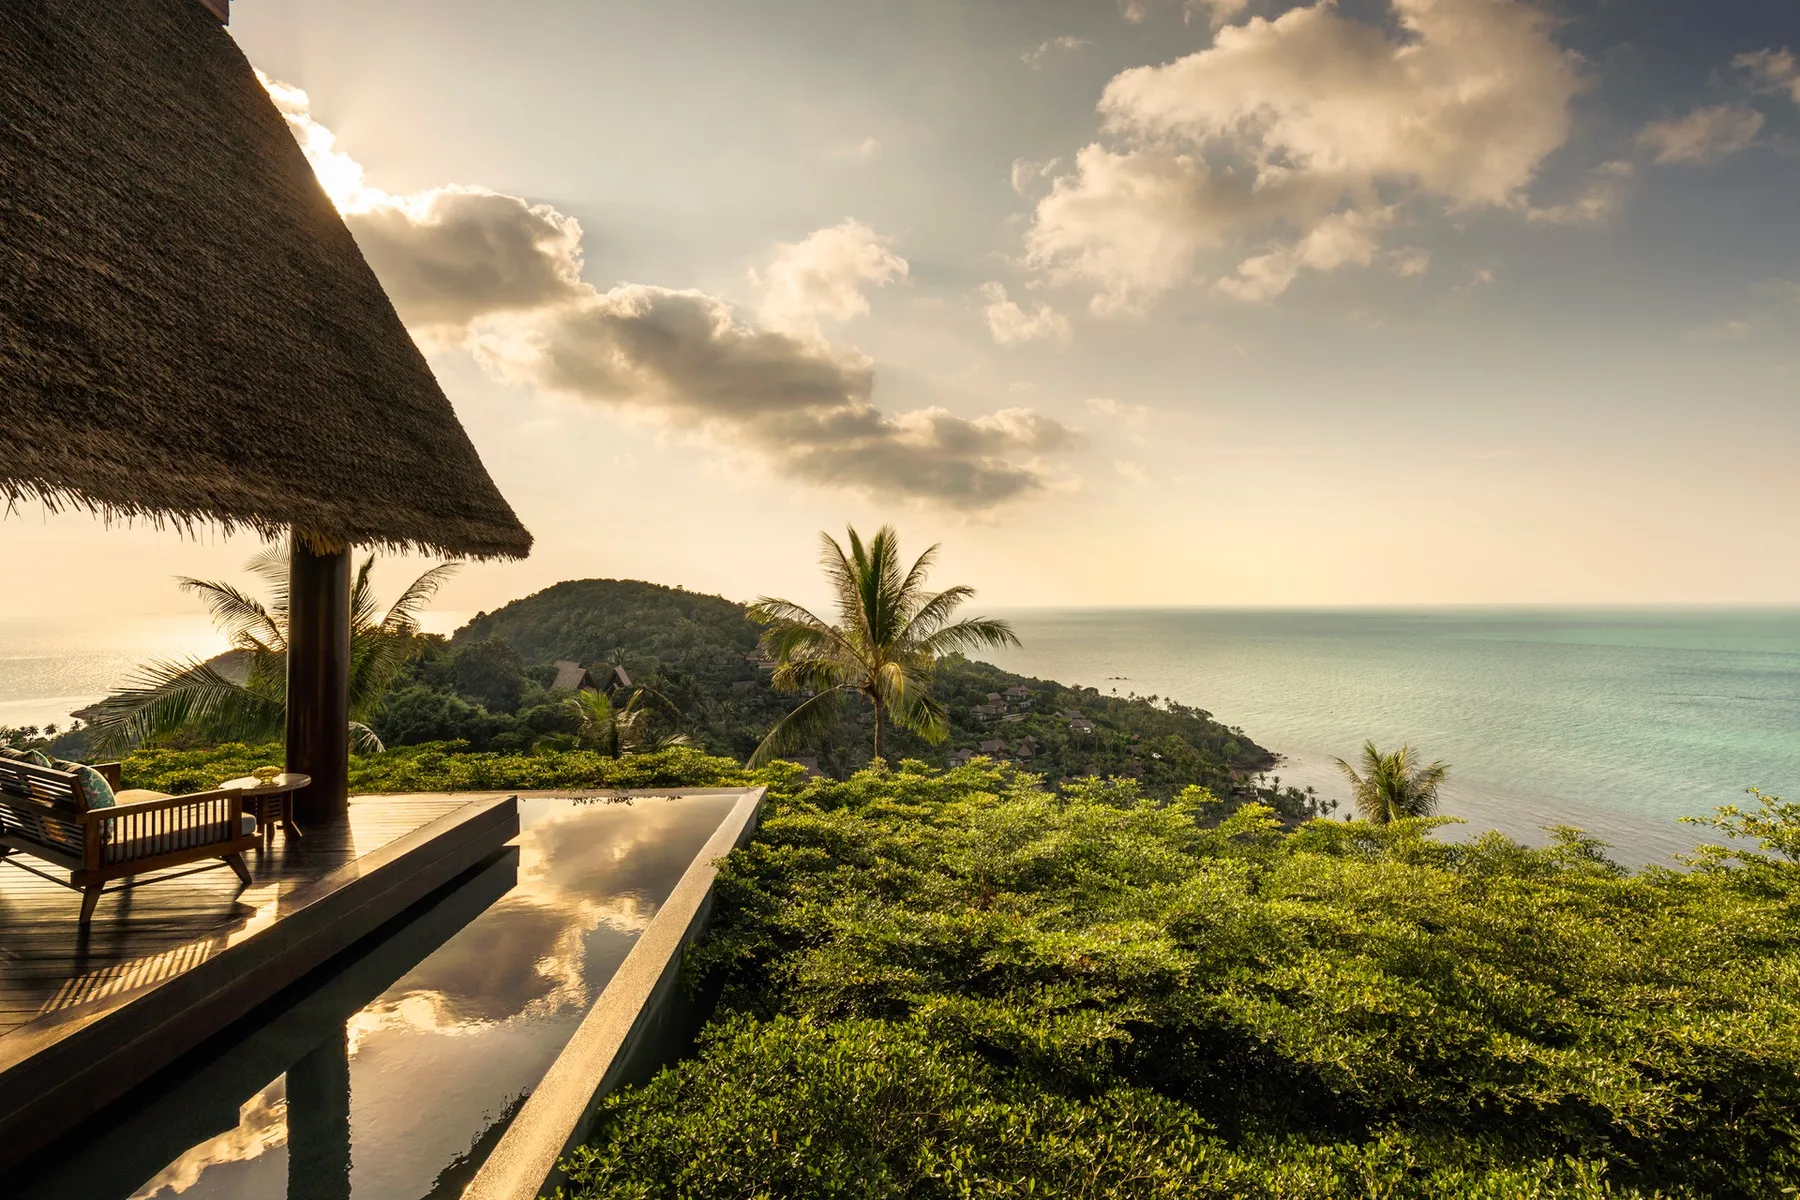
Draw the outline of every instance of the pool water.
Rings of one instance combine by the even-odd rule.
[[[81,1197],[85,1200],[449,1200],[458,1196],[694,858],[739,798],[734,794],[612,800],[533,799],[520,801],[521,833],[505,850],[434,895],[285,995],[277,1011],[256,1015],[203,1054],[191,1056],[95,1122],[96,1135],[52,1174],[29,1183],[20,1198]]]

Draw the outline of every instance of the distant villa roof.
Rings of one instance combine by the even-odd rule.
[[[572,692],[587,689],[596,689],[587,669],[577,662],[558,660],[555,664],[557,674],[552,685],[553,689],[567,690]]]
[[[0,501],[27,500],[181,525],[210,522],[276,535],[292,525],[308,538],[479,557],[524,557],[533,541],[492,482],[442,391],[241,51],[211,11],[195,0],[106,0],[102,3],[33,3],[0,4],[0,346]]]

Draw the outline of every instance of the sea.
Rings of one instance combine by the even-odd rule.
[[[1707,834],[1676,819],[1744,800],[1747,787],[1800,798],[1800,610],[1392,610],[1036,609],[1005,610],[1023,645],[983,656],[1021,674],[1096,687],[1108,694],[1165,697],[1204,709],[1281,756],[1273,776],[1344,802],[1349,796],[1333,757],[1355,760],[1366,740],[1450,764],[1442,811],[1463,820],[1452,837],[1493,829],[1538,845],[1549,825],[1576,825],[1608,843],[1615,858],[1630,865],[1670,863]],[[205,657],[224,648],[205,618],[168,616],[96,625],[0,621],[0,727],[68,721],[68,714],[124,682],[148,658]]]
[[[1747,787],[1800,798],[1800,610],[1264,610],[1110,609],[1025,609],[994,614],[1009,618],[1023,646],[986,656],[1018,673],[1095,687],[1108,694],[1167,697],[1208,711],[1282,757],[1274,775],[1350,807],[1336,756],[1355,761],[1367,740],[1386,750],[1405,744],[1426,760],[1450,764],[1441,809],[1467,822],[1451,832],[1465,836],[1493,828],[1527,843],[1543,844],[1547,825],[1577,825],[1610,845],[1612,857],[1631,866],[1665,862],[1716,836],[1677,819],[1748,801]]]

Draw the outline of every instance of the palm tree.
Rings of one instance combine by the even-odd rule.
[[[936,743],[947,735],[948,719],[943,705],[928,694],[929,680],[938,658],[953,651],[1020,644],[1008,623],[983,617],[951,621],[954,611],[975,593],[963,585],[935,593],[925,591],[925,579],[939,548],[934,545],[903,571],[896,531],[884,525],[866,546],[854,528],[848,528],[849,554],[828,534],[821,534],[821,564],[836,593],[837,621],[831,624],[791,601],[762,597],[749,609],[750,618],[768,626],[761,638],[762,651],[776,661],[771,682],[780,690],[810,695],[775,726],[750,758],[753,767],[823,731],[837,717],[844,697],[860,693],[873,707],[874,757],[880,759],[883,726],[889,720]]]
[[[130,685],[101,701],[90,724],[100,747],[113,751],[183,731],[216,741],[246,741],[280,737],[284,730],[288,611],[288,548],[277,541],[251,559],[246,568],[267,583],[271,599],[266,603],[226,583],[179,578],[181,588],[200,596],[232,648],[230,655],[211,660],[156,660],[141,667]],[[412,649],[418,613],[460,563],[443,563],[420,575],[382,615],[370,581],[374,555],[363,560],[351,593],[350,734],[359,750],[378,751],[384,747],[367,724]]]
[[[1353,800],[1359,812],[1370,822],[1385,824],[1404,818],[1431,816],[1437,810],[1439,789],[1449,770],[1449,765],[1440,761],[1424,766],[1415,765],[1410,747],[1404,745],[1398,750],[1384,755],[1370,740],[1363,749],[1361,774],[1341,757],[1334,760],[1351,785]]]
[[[643,750],[659,750],[692,744],[687,734],[674,733],[651,739],[646,732],[648,711],[641,706],[648,693],[673,710],[673,705],[659,693],[640,686],[624,705],[615,705],[608,696],[596,691],[582,691],[566,700],[566,707],[577,722],[576,747],[596,749],[617,758]]]

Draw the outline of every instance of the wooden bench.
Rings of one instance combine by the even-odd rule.
[[[89,809],[75,773],[0,756],[0,861],[83,893],[80,922],[87,925],[103,892],[134,886],[134,876],[214,859],[230,867],[246,887],[253,882],[242,853],[257,845],[255,818],[244,815],[242,794],[224,789],[174,797],[152,792],[122,791],[115,807]],[[71,872],[66,881],[17,861],[19,853],[45,860]],[[118,763],[95,767],[116,790],[120,782]],[[143,882],[158,882],[191,873],[180,871]],[[105,885],[121,880],[127,881],[112,889]],[[214,869],[212,862],[193,870]]]

